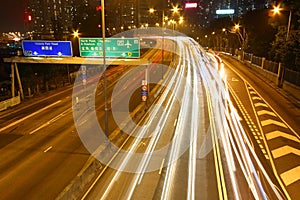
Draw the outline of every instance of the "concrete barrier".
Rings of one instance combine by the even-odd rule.
[[[20,95],[16,96],[18,97],[14,97],[1,102],[0,103],[0,111],[6,110],[7,108],[20,104],[21,100],[20,99]]]

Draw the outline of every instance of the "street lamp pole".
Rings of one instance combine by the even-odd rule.
[[[280,63],[278,71],[278,87],[283,87],[284,77],[285,70],[285,66]],[[286,45],[289,38],[291,23],[292,14],[292,10],[290,8],[289,10],[289,17],[287,27],[287,32],[285,40],[285,45]],[[274,15],[279,14],[280,14],[281,9],[279,4],[278,6],[274,6],[273,11]]]
[[[103,59],[104,77],[104,101],[105,119],[105,134],[108,138],[108,116],[107,99],[107,82],[106,65],[106,53],[105,36],[105,5],[104,0],[101,0],[102,20],[102,31],[103,49]]]
[[[162,68],[161,66],[162,74],[162,78],[161,78],[163,81],[163,71],[164,57],[164,38],[165,30],[164,29],[165,25],[164,21],[165,15],[164,10],[162,10],[162,32],[163,36],[161,37],[163,37],[162,44]]]
[[[286,42],[288,40],[289,36],[291,22],[292,12],[292,10],[290,10],[289,15],[288,24],[287,29]]]

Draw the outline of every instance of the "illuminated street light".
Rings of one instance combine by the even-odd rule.
[[[172,9],[173,13],[178,13],[179,11],[179,10],[178,6],[174,6]]]
[[[282,88],[284,80],[285,67],[283,64],[282,67],[279,67],[278,72],[278,87]],[[288,41],[289,37],[290,30],[291,24],[292,12],[291,8],[289,11],[289,15],[287,27],[287,32],[286,36],[285,41],[286,42]],[[280,11],[284,10],[280,8],[280,4],[278,5],[273,7],[273,11],[272,9],[274,15],[280,15]],[[286,44],[288,43],[286,43],[284,43]]]
[[[288,40],[289,36],[291,21],[292,14],[292,10],[289,10],[289,17],[287,26],[287,30],[286,41]],[[281,14],[280,12],[284,9],[280,8],[280,5],[276,5],[278,6],[273,6],[273,10],[272,10],[274,15],[279,15]]]
[[[272,10],[274,15],[279,14],[280,14],[280,12],[282,9],[281,10],[280,5],[276,5],[278,6],[273,6],[273,10]]]
[[[234,28],[236,31],[240,29],[240,25],[239,24],[235,24]]]
[[[79,30],[74,31],[76,30],[73,31],[73,36],[74,38],[78,38],[79,36]]]
[[[149,11],[149,13],[154,13],[155,11],[155,9],[154,8],[150,8]]]
[[[182,24],[183,22],[184,21],[182,15],[179,19],[179,22],[177,23]]]

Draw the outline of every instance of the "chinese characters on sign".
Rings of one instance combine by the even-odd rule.
[[[140,56],[140,42],[138,38],[108,38],[104,40],[106,41],[105,42],[106,50],[105,48],[106,56],[106,57],[125,58],[139,58]],[[79,40],[80,56],[85,57],[103,57],[103,39],[101,38],[79,38]]]
[[[64,57],[68,57],[72,56],[72,46],[70,41],[39,41],[29,40],[26,40],[22,41],[23,52],[25,56],[41,56],[57,57],[55,56]]]

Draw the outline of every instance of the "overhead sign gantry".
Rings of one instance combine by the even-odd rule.
[[[72,45],[70,41],[56,41],[28,40],[23,40],[22,42],[23,52],[24,56],[46,57],[70,57],[73,55],[72,52]]]
[[[140,42],[139,38],[106,38],[105,41],[105,47],[106,57],[117,58],[139,58],[140,56]],[[79,44],[80,56],[83,57],[103,57],[103,39],[101,38],[79,38]]]

